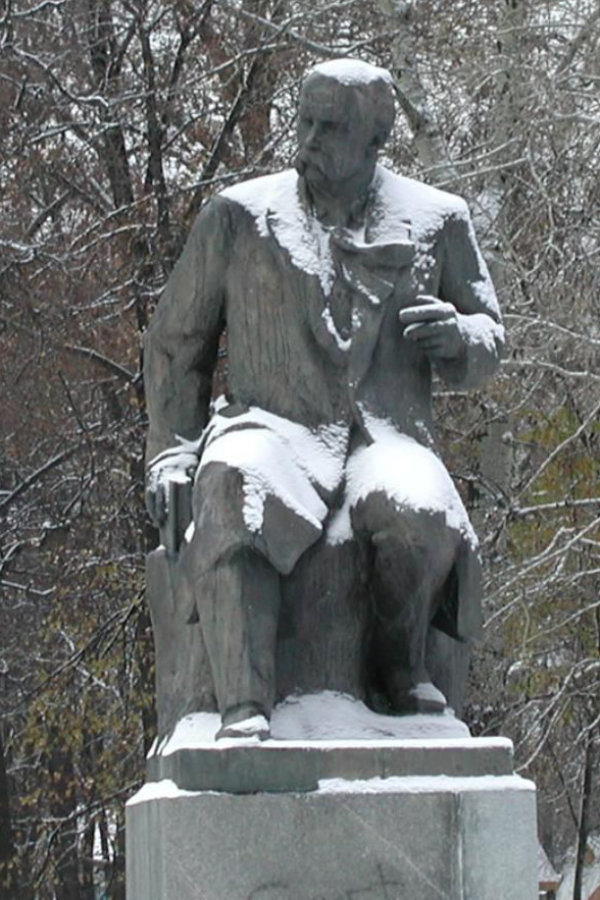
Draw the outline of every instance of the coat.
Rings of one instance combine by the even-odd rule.
[[[461,359],[437,361],[438,375],[455,390],[480,386],[496,368],[502,351],[503,333],[496,297],[476,240],[466,205],[460,198],[377,167],[366,204],[363,229],[350,235],[357,244],[371,248],[393,245],[393,268],[387,259],[377,275],[390,283],[390,295],[382,302],[369,287],[351,288],[331,244],[332,230],[320,225],[308,206],[301,178],[292,170],[242,183],[215,196],[200,213],[160,301],[145,339],[145,381],[150,425],[147,454],[149,460],[181,438],[198,439],[208,423],[212,380],[221,333],[227,328],[228,368],[228,399],[232,415],[254,408],[317,433],[334,425],[358,435],[366,446],[376,440],[381,423],[437,455],[431,400],[432,368],[429,358],[410,341],[403,339],[398,310],[413,305],[418,294],[430,294],[455,304],[466,349]],[[446,629],[463,638],[477,633],[480,621],[477,579],[466,574],[458,594],[462,625]]]

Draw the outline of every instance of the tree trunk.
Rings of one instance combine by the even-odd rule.
[[[86,824],[81,843],[81,869],[80,896],[79,900],[95,900],[94,868],[94,847],[95,825],[93,818]]]
[[[428,94],[417,65],[413,19],[415,4],[409,0],[405,2],[390,2],[390,0],[379,0],[378,5],[382,12],[391,18],[396,34],[392,47],[393,74],[395,79],[399,102],[411,128],[418,157],[424,168],[430,170],[430,180],[434,182],[444,181],[446,184],[456,178],[456,170],[448,155],[448,151],[441,128],[433,109]]]
[[[574,879],[573,900],[584,900],[582,895],[583,879],[583,872],[589,827],[590,804],[592,793],[593,747],[593,732],[589,731],[586,741],[581,797],[577,842],[577,848]]]
[[[0,888],[2,888],[2,896],[8,899],[13,895],[11,888],[13,881],[13,875],[9,869],[9,865],[14,855],[14,849],[11,818],[8,781],[2,735],[2,730],[0,727]]]
[[[76,822],[73,817],[77,806],[75,790],[75,774],[72,754],[67,750],[58,749],[48,758],[48,772],[51,778],[52,788],[50,799],[50,813],[57,821],[65,823],[58,830],[54,844],[54,851],[57,900],[80,900],[79,859]],[[51,746],[60,748],[61,736],[57,733],[53,737]]]
[[[111,886],[112,892],[112,900],[125,900],[126,895],[125,888],[125,824],[121,815],[117,815],[116,820],[116,827],[115,848],[113,874],[113,878]]]

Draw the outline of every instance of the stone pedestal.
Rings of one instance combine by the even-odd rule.
[[[127,808],[127,864],[128,900],[418,900],[537,900],[535,785],[513,774],[511,744],[503,739],[461,739],[448,740],[312,741],[218,744],[158,748],[149,764],[149,781],[130,801]]]

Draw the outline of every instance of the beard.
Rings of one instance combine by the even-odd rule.
[[[297,154],[294,160],[294,167],[300,176],[304,178],[309,187],[320,192],[331,193],[335,193],[335,185],[337,181],[335,174],[327,170],[328,168],[314,155],[301,150]]]

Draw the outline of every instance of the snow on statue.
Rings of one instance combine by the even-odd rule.
[[[155,524],[169,530],[169,482],[193,479],[193,519],[184,542],[191,587],[190,627],[200,628],[222,723],[220,736],[269,735],[269,718],[277,695],[276,647],[281,633],[281,593],[307,553],[326,555],[353,541],[367,588],[368,609],[360,659],[364,697],[386,713],[443,712],[447,702],[426,671],[426,644],[432,628],[463,642],[473,640],[480,631],[480,574],[476,539],[458,493],[436,451],[431,405],[432,367],[452,389],[478,386],[495,370],[504,341],[495,295],[462,199],[394,174],[376,163],[394,119],[394,87],[389,72],[356,60],[337,60],[312,67],[303,82],[298,119],[298,152],[294,170],[248,181],[223,191],[201,210],[146,335],[145,375],[150,422],[147,505]],[[209,402],[219,339],[227,327],[228,393],[209,419]],[[336,688],[331,675],[322,677],[321,689]]]

